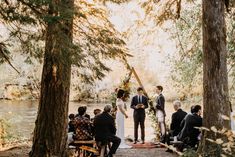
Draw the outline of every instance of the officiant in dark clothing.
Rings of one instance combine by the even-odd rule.
[[[138,94],[132,98],[131,104],[131,108],[134,109],[133,118],[134,116],[134,144],[136,144],[138,140],[138,127],[140,124],[141,132],[141,136],[142,144],[146,143],[145,142],[145,113],[145,109],[148,108],[148,101],[147,97],[143,95],[143,88],[141,87],[140,86],[137,90],[137,92]]]
[[[114,119],[110,114],[112,107],[111,105],[108,105],[104,107],[104,112],[98,115],[94,118],[94,128],[95,140],[102,143],[102,145],[105,145],[110,142],[112,143],[112,145],[109,152],[108,157],[112,157],[116,152],[120,144],[121,140],[119,137],[115,136],[116,132],[116,128],[115,126]]]

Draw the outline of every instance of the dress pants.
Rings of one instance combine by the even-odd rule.
[[[138,127],[140,124],[141,132],[141,140],[144,141],[145,139],[145,123],[144,125],[145,119],[145,113],[142,113],[134,112],[134,140],[137,141],[138,139]]]
[[[118,149],[119,146],[121,142],[121,139],[118,137],[114,135],[108,137],[108,141],[112,143],[112,145],[110,149],[109,154],[115,154],[117,149]]]

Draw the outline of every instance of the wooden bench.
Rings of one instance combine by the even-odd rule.
[[[95,145],[96,147],[96,142],[93,140],[75,140],[71,145],[75,147],[76,150],[75,151],[76,155],[77,153],[77,157],[89,157],[91,153],[92,154],[99,152],[97,151]]]
[[[78,154],[77,157],[88,157],[92,155],[92,154],[96,156],[103,157],[104,157],[105,153],[106,146],[100,146],[100,150],[98,146],[98,145],[95,140],[87,140],[82,141],[74,141],[72,145],[75,146],[76,152]]]
[[[175,145],[179,144],[177,145],[182,144],[184,143],[181,141],[170,141],[170,144]]]

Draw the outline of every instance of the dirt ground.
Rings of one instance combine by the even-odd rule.
[[[150,149],[119,149],[114,157],[157,157],[177,157],[177,155],[173,153],[169,153],[165,152],[166,148],[154,148]],[[1,151],[0,152],[0,157],[28,157],[28,154],[30,150],[30,147],[25,145],[25,146],[14,147],[7,150]]]

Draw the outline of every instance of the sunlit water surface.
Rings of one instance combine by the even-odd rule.
[[[8,129],[11,134],[17,137],[28,139],[28,138],[32,137],[32,133],[34,128],[36,116],[37,114],[38,105],[38,101],[11,101],[1,100],[0,103],[0,118],[3,118],[7,120],[7,124],[9,124],[9,125]],[[87,112],[89,114],[93,117],[93,110],[97,108],[102,109],[107,104],[103,103],[88,103],[70,102],[69,107],[69,113],[77,113],[77,108],[82,105],[86,105],[88,109]],[[128,136],[133,137],[134,128],[133,117],[133,110],[128,106],[131,104],[127,104],[128,108],[128,112],[129,118],[126,119],[125,124],[125,136]],[[145,123],[146,140],[148,141],[153,139],[154,137],[154,130],[152,126],[152,123],[149,117],[147,116]],[[171,103],[167,103],[166,105],[167,121],[169,123],[171,115],[174,112]]]

